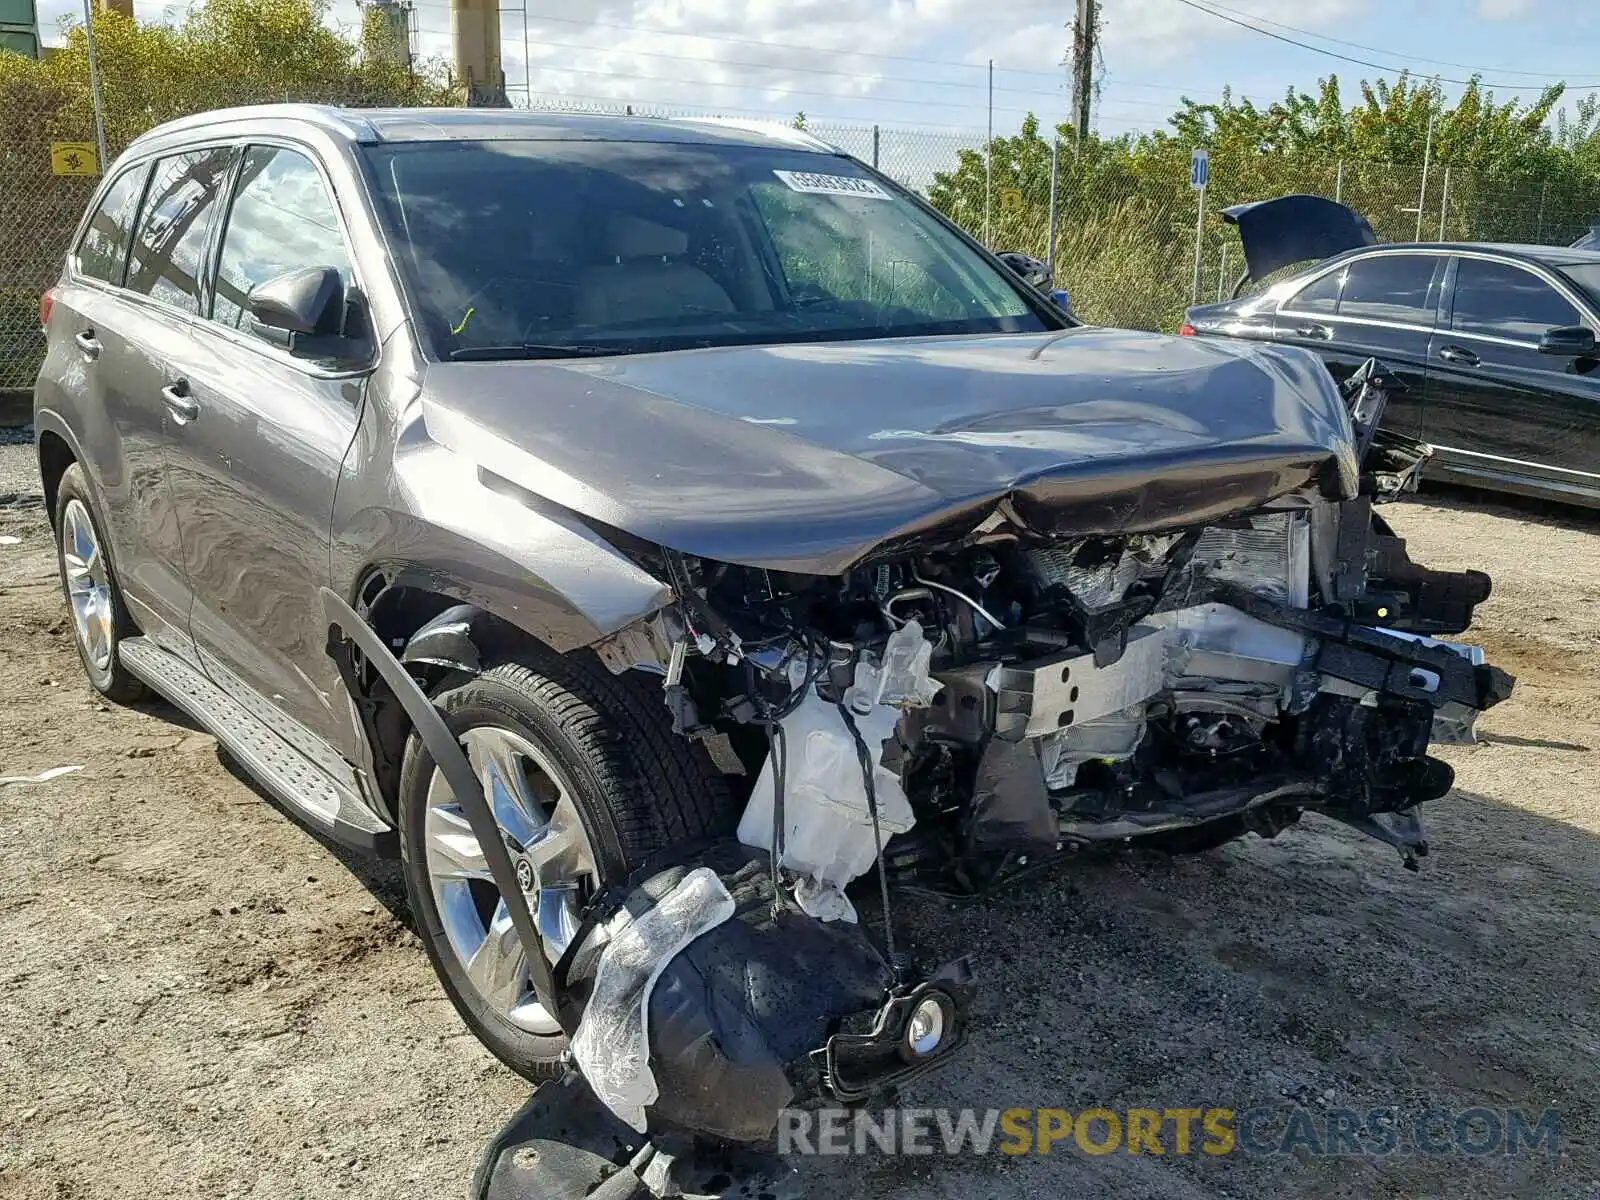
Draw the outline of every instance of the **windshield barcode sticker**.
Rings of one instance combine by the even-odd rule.
[[[792,190],[803,193],[854,196],[878,199],[890,199],[889,194],[877,183],[868,179],[795,171],[775,170],[774,174]]]

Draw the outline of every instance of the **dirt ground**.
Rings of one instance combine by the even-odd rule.
[[[1600,1194],[1596,1083],[1600,1037],[1600,520],[1450,492],[1390,510],[1417,557],[1436,566],[1487,568],[1497,584],[1472,636],[1519,679],[1516,695],[1482,721],[1482,744],[1443,752],[1458,770],[1457,791],[1423,810],[1434,853],[1411,875],[1390,849],[1315,817],[1270,842],[1252,838],[1201,857],[1175,860],[1144,853],[1068,864],[985,907],[958,909],[918,900],[908,927],[927,958],[975,953],[984,979],[974,1046],[901,1099],[903,1105],[954,1107],[1346,1108],[1559,1110],[1560,1154],[1355,1157],[1082,1155],[816,1159],[800,1167],[810,1194],[873,1197],[1594,1197]],[[162,704],[117,709],[90,695],[74,653],[41,509],[1,504],[0,587],[0,775],[82,767],[47,783],[0,787],[0,1197],[462,1196],[480,1148],[528,1092],[462,1030],[407,924],[397,870],[337,852],[291,821],[226,766],[213,741]]]

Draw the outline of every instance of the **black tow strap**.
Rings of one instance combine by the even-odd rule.
[[[330,627],[330,655],[340,640],[354,641],[394,692],[466,815],[524,949],[530,981],[547,1012],[560,1015],[553,977],[534,918],[527,904],[513,862],[479,781],[458,741],[420,686],[362,617],[332,590],[325,588],[319,590]]]

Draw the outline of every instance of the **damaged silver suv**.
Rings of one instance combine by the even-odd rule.
[[[904,884],[973,895],[1095,842],[1200,850],[1319,811],[1393,844],[1408,864],[1427,851],[1415,809],[1452,785],[1429,740],[1459,740],[1511,684],[1474,649],[1437,640],[1466,627],[1489,579],[1418,567],[1372,507],[1413,487],[1428,448],[1376,429],[1391,381],[1372,363],[1340,390],[1314,356],[1294,349],[1083,327],[910,193],[803,134],[712,123],[439,110],[361,112],[277,105],[217,112],[163,126],[138,139],[107,174],[43,310],[50,349],[37,384],[35,430],[80,649],[92,684],[117,700],[152,688],[200,722],[292,813],[339,842],[402,858],[417,925],[445,987],[471,1030],[514,1069],[541,1079],[574,1059],[608,1109],[625,1119],[759,1141],[798,1093],[858,1099],[941,1060],[964,1039],[970,966],[911,963],[893,951]]]

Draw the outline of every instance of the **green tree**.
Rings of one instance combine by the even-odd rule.
[[[175,25],[138,23],[112,10],[93,15],[107,143],[114,157],[135,137],[162,122],[189,114],[232,105],[290,100],[365,105],[455,104],[456,97],[441,66],[426,63],[416,72],[362,53],[359,39],[326,24],[327,0],[210,0]],[[75,26],[59,51],[40,61],[0,50],[0,388],[29,386],[43,346],[36,330],[38,295],[59,273],[62,255],[96,181],[51,175],[50,144],[65,141],[96,141],[84,29]]]

